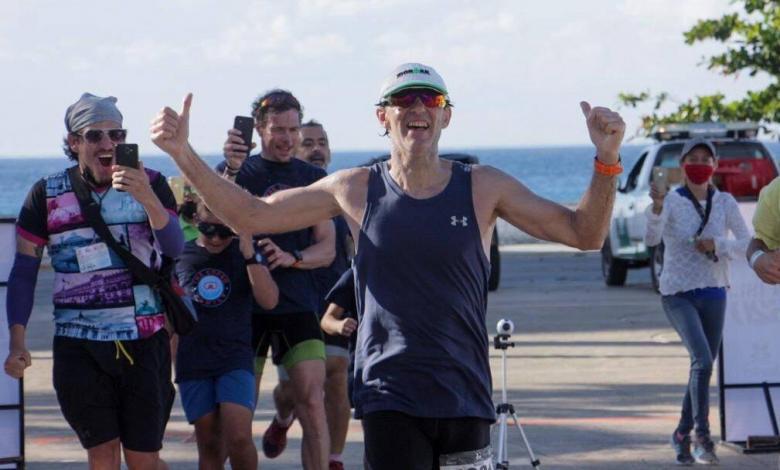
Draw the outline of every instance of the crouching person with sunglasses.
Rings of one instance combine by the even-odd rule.
[[[234,469],[257,469],[257,453],[252,437],[251,424],[255,405],[253,353],[251,345],[251,318],[254,300],[263,308],[272,309],[278,302],[278,289],[271,277],[265,259],[250,237],[238,238],[200,201],[196,215],[199,236],[186,244],[182,255],[177,262],[177,276],[185,291],[191,295],[198,317],[198,323],[192,333],[181,337],[176,357],[176,378],[187,420],[195,425],[200,468],[222,468],[227,458]]]

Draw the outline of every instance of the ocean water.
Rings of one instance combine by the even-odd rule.
[[[451,151],[471,154],[477,156],[482,164],[491,165],[517,178],[537,194],[560,203],[576,203],[589,183],[592,175],[594,150],[592,146],[570,146],[566,147],[528,147],[485,149],[446,149],[442,153]],[[41,158],[0,158],[0,217],[16,217],[30,187],[41,177],[69,167],[72,163],[63,155]],[[380,151],[361,151],[357,152],[334,152],[330,170],[334,171],[360,165],[384,153]],[[167,155],[142,157],[145,167],[155,169],[167,176],[180,174],[174,163]],[[632,166],[645,146],[625,145],[621,151],[626,173]],[[221,155],[209,155],[204,157],[213,167],[222,159]],[[780,143],[768,142],[768,146],[773,155],[780,155]]]
[[[457,149],[452,151],[467,153],[477,156],[482,164],[492,165],[516,177],[533,190],[544,197],[564,203],[577,201],[589,182],[592,174],[593,148],[588,146],[567,147],[480,149]],[[41,177],[67,168],[72,163],[63,155],[43,158],[0,158],[0,217],[16,217],[30,187]],[[334,152],[330,171],[359,166],[384,152],[361,151],[357,152]],[[168,176],[180,174],[174,162],[167,156],[142,157],[145,167],[157,170]],[[628,146],[623,151],[624,165],[631,165],[643,147]],[[217,154],[203,157],[213,166],[223,158]]]

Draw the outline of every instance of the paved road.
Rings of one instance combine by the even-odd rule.
[[[516,347],[509,350],[508,400],[515,405],[533,449],[546,469],[655,469],[674,468],[668,439],[675,426],[687,373],[688,357],[662,313],[659,298],[650,291],[648,270],[630,272],[627,287],[608,289],[601,283],[598,253],[576,253],[550,246],[504,248],[501,287],[489,300],[488,327],[492,333],[499,318],[511,318],[516,326]],[[35,359],[26,380],[27,456],[29,469],[83,468],[85,454],[62,418],[51,385],[51,325],[49,313],[51,273],[42,271],[28,343]],[[163,455],[173,468],[196,468],[197,455],[195,445],[183,442],[191,431],[177,403],[168,429]],[[778,455],[744,456],[720,445],[721,469],[778,469]],[[297,423],[291,431],[289,449],[276,460],[260,460],[265,469],[299,469],[300,430]],[[269,392],[277,378],[272,371],[264,382],[255,425],[256,436],[260,436],[273,415]],[[359,422],[352,422],[345,454],[347,468],[361,468],[362,438]],[[519,434],[511,429],[509,447],[512,467],[530,467]],[[500,355],[491,350],[497,401],[500,389]],[[717,395],[713,388],[711,418],[714,433],[718,433]]]

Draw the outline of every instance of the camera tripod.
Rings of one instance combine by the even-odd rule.
[[[540,466],[540,461],[536,458],[519,421],[513,405],[507,402],[507,387],[506,383],[507,371],[507,348],[516,346],[514,342],[509,341],[513,326],[510,321],[505,320],[501,320],[498,325],[498,334],[494,336],[493,343],[495,349],[501,350],[502,358],[502,402],[496,406],[496,410],[498,418],[498,446],[496,456],[496,470],[509,470],[509,464],[507,442],[507,422],[509,415],[512,418],[515,426],[519,431],[525,446],[527,450],[532,467],[537,468]]]

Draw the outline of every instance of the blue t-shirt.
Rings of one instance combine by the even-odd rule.
[[[177,275],[180,285],[192,299],[198,316],[198,322],[190,334],[180,337],[176,363],[176,382],[199,379],[221,375],[231,370],[244,369],[253,372],[253,354],[251,346],[251,318],[253,303],[252,292],[243,256],[239,248],[239,242],[235,239],[222,253],[212,254],[192,240],[186,243],[182,255],[177,261]]]
[[[284,163],[264,159],[259,155],[252,155],[244,162],[235,180],[236,184],[244,188],[256,196],[264,197],[285,189],[307,186],[327,175],[325,171],[315,166],[296,158]],[[320,295],[312,271],[294,268],[284,268],[280,267],[273,270],[271,274],[279,289],[279,303],[273,310],[265,311],[256,305],[256,313],[267,313],[274,314],[308,312],[315,312],[319,309]],[[272,235],[269,237],[279,248],[289,253],[295,250],[301,251],[314,244],[312,228]],[[217,166],[217,172],[224,171],[224,161]]]

